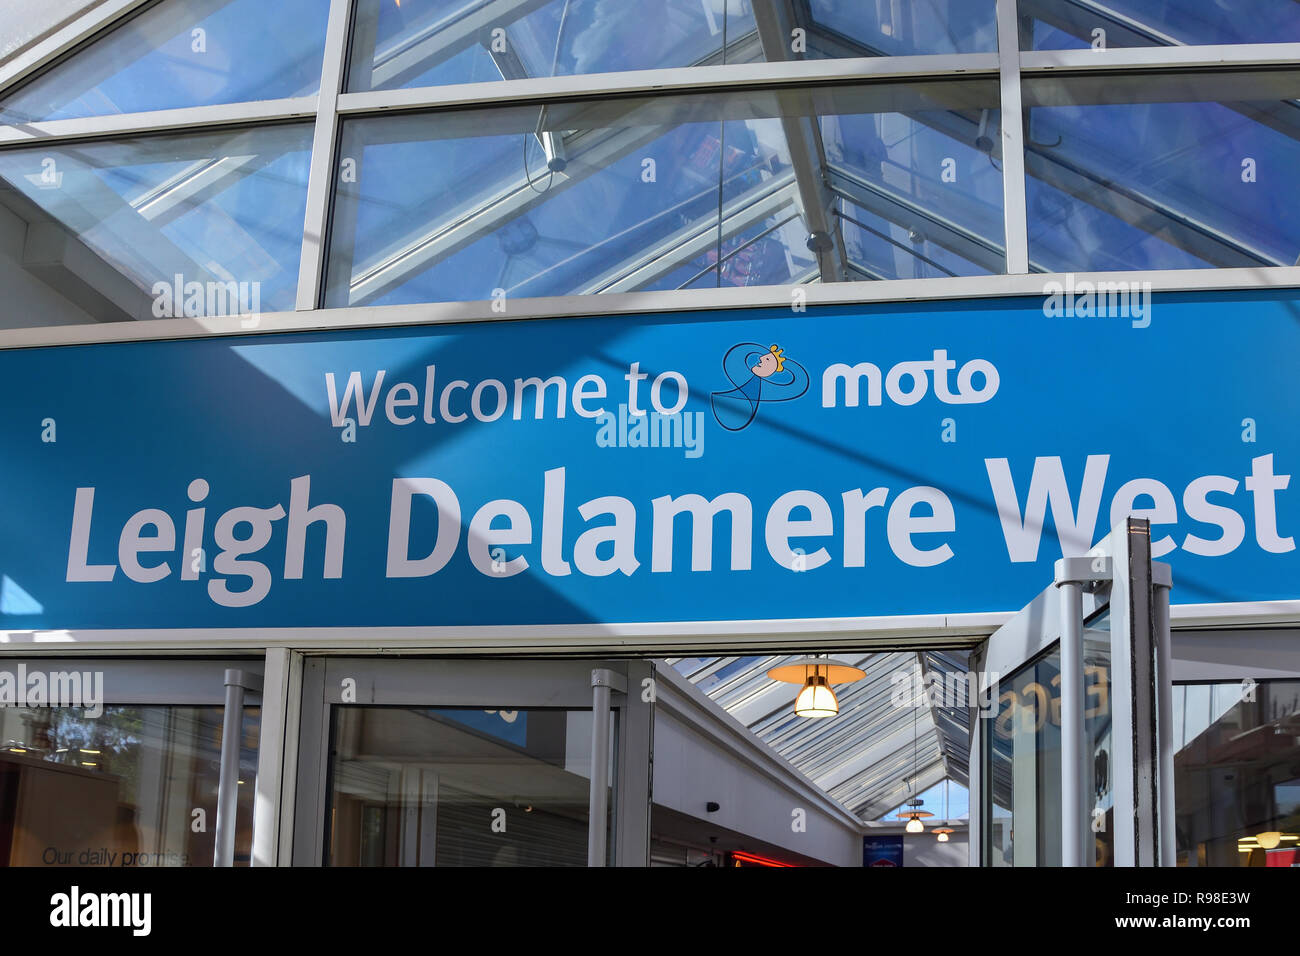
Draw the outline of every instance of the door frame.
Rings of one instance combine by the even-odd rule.
[[[649,866],[650,799],[654,693],[644,691],[656,678],[651,660],[591,660],[512,658],[353,656],[320,655],[304,657],[292,836],[291,861],[294,866],[324,866],[325,830],[332,707],[343,704],[341,682],[346,676],[355,681],[355,698],[348,705],[394,706],[485,707],[593,709],[593,670],[612,671],[625,679],[627,691],[610,693],[610,710],[615,714],[614,791],[610,811],[613,817],[613,864],[617,866]]]
[[[1083,557],[1058,561],[1056,580],[985,641],[972,655],[973,669],[984,675],[1010,676],[1054,645],[1081,641],[1083,623],[1110,607],[1112,740],[1132,740],[1132,747],[1112,748],[1115,866],[1174,865],[1172,727],[1160,714],[1171,715],[1172,665],[1169,606],[1170,572],[1167,564],[1150,560],[1150,521],[1129,517]],[[971,866],[986,866],[990,859],[991,801],[987,800],[992,768],[986,718],[972,709],[970,742]],[[1071,722],[1067,685],[1069,677],[1062,662],[1062,803],[1068,790],[1078,790],[1078,765],[1068,768],[1064,759],[1069,729],[1082,734],[1082,707]],[[1075,678],[1082,682],[1082,663],[1079,659]]]

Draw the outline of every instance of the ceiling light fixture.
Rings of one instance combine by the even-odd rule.
[[[914,834],[924,832],[924,826],[921,819],[933,817],[932,813],[916,809],[923,805],[923,800],[913,800],[906,805],[912,809],[898,813],[898,818],[907,820],[905,832]]]
[[[1256,840],[1259,846],[1267,850],[1274,849],[1280,844],[1282,835],[1279,831],[1266,831],[1260,833],[1256,836]]]
[[[844,664],[826,657],[805,657],[770,669],[766,675],[773,680],[804,685],[795,700],[795,712],[798,716],[812,718],[833,717],[839,712],[839,702],[830,685],[854,682],[865,678],[865,672],[855,666]]]

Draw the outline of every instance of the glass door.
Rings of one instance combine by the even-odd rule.
[[[1072,866],[1173,865],[1172,811],[1164,813],[1164,801],[1172,808],[1172,778],[1169,720],[1159,721],[1158,714],[1171,714],[1167,566],[1150,560],[1149,524],[1130,518],[1086,556],[1058,561],[1056,581],[988,639],[975,656],[983,681],[997,685],[996,705],[972,721],[973,819],[972,864],[988,866]]]
[[[649,663],[535,660],[373,659],[319,657],[306,661],[293,858],[296,865],[361,866],[574,866],[647,863],[651,695],[639,692],[653,672]]]
[[[0,655],[0,866],[143,868],[161,866],[245,866],[253,862],[255,806],[259,776],[262,660],[34,658]]]

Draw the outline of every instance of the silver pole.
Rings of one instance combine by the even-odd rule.
[[[239,764],[241,744],[243,707],[246,691],[262,692],[263,677],[236,669],[227,669],[224,676],[225,697],[218,791],[218,802],[215,832],[214,867],[232,867],[234,863],[234,845],[238,802]]]
[[[607,672],[597,669],[592,671],[593,703],[592,744],[589,811],[588,867],[602,867],[606,865],[607,851],[609,755],[611,725],[610,702],[610,683],[603,677]]]
[[[1153,577],[1155,638],[1157,661],[1157,722],[1159,757],[1158,799],[1159,803],[1159,866],[1176,867],[1173,718],[1172,691],[1172,658],[1169,599],[1171,582],[1168,566],[1158,562],[1152,562]]]
[[[1076,581],[1060,582],[1061,604],[1061,800],[1062,867],[1079,867],[1085,865],[1086,807],[1083,790],[1084,742],[1084,677],[1083,658],[1082,585]]]
[[[239,763],[243,705],[245,692],[243,671],[228,668],[225,672],[225,696],[215,837],[214,867],[233,867],[238,788]]]

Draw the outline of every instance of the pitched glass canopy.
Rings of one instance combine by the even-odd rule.
[[[244,295],[242,313],[293,309],[302,243],[311,126],[302,125],[0,151],[0,210],[27,223],[17,238],[23,267],[63,299],[61,306],[28,297],[27,283],[10,282],[10,306],[21,301],[60,317],[73,308],[72,321],[108,321],[209,314],[208,287],[221,294],[226,315],[242,311],[230,306],[228,282]],[[180,289],[197,282],[203,289],[203,312],[185,308],[185,295],[177,295],[178,276]],[[160,283],[170,289],[164,305],[154,287]]]
[[[931,686],[952,687],[966,676],[968,664],[966,651],[926,651],[865,654],[835,654],[834,660],[861,668],[867,675],[860,681],[833,687],[839,702],[839,713],[830,719],[809,719],[795,715],[793,708],[797,687],[772,680],[766,672],[790,659],[770,656],[667,659],[662,666],[672,666],[821,789],[864,821],[876,820],[917,793],[948,778],[965,786],[969,771],[970,711],[926,690]]]
[[[1300,260],[1300,185],[1293,174],[1300,166],[1300,75],[1293,71],[1264,71],[1224,78],[1173,72],[1140,83],[1077,77],[1041,77],[1025,82],[1027,191],[1030,258],[1037,267],[1051,271],[1290,266]]]
[[[1300,6],[1291,0],[1018,0],[1022,24],[1021,49],[1047,50],[1095,47],[1115,48],[1152,46],[1300,42]]]
[[[870,56],[996,52],[995,0],[928,0],[898,4],[837,0],[539,0],[358,0],[347,86],[352,92],[474,82],[753,62]]]
[[[993,81],[944,81],[936,83],[621,99],[604,102],[357,119],[344,124],[341,152],[349,172],[337,184],[326,300],[332,306],[471,300],[736,285],[988,273],[1003,269],[1002,182],[991,141],[978,141],[998,120]]]
[[[328,0],[163,0],[74,52],[0,102],[0,123],[12,124],[311,95],[319,89]]]
[[[88,41],[0,98],[0,268],[28,318],[0,317],[0,325],[153,316],[121,288],[144,289],[169,275],[260,283],[263,309],[356,306],[831,282],[974,277],[1007,271],[1007,215],[1032,272],[1282,267],[1300,263],[1300,72],[1291,67],[1057,69],[1022,73],[1025,177],[1007,185],[1026,199],[1025,229],[1004,196],[1005,143],[996,60],[996,33],[995,0],[644,0],[356,0],[346,50],[338,50],[347,92],[318,118],[317,135],[337,129],[336,163],[317,157],[311,204],[306,203],[312,132],[259,100],[315,93],[320,82],[328,0],[159,0]],[[1101,22],[1110,46],[1300,41],[1300,5],[1290,0],[1019,0],[1022,46],[1082,46]],[[446,85],[666,68],[687,79],[693,66],[880,57],[836,85],[795,75],[761,90],[728,86],[721,71],[700,91],[605,93],[623,78],[547,94],[545,103],[467,106],[487,88],[445,91]],[[150,136],[149,110],[241,102],[241,129],[206,126]],[[940,53],[921,73],[867,77],[884,59]],[[125,111],[131,134],[118,134],[106,118]],[[24,124],[62,119],[56,135]]]

